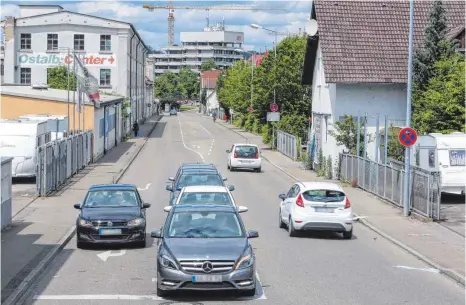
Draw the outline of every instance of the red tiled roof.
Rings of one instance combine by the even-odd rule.
[[[221,73],[221,71],[215,70],[210,70],[212,71],[207,71],[201,72],[200,76],[200,80],[201,88],[214,89],[216,86],[216,82]]]
[[[381,0],[359,1],[344,1],[314,0],[315,8],[315,18],[319,26],[318,40],[321,45],[326,82],[331,83],[407,83],[407,78],[409,20],[409,1],[385,1]],[[414,38],[415,48],[422,40],[424,31],[433,1],[416,1],[414,10],[415,18],[414,25],[415,29]],[[446,12],[448,29],[452,29],[465,24],[465,1],[442,1]]]

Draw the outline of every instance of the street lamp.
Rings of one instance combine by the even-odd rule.
[[[68,60],[67,67],[67,89],[68,93],[67,100],[67,105],[68,123],[68,127],[67,131],[69,135],[70,129],[70,63]],[[61,50],[67,50],[68,54],[69,57],[71,52],[70,53],[71,48],[67,47],[55,47],[51,49],[56,51]],[[75,127],[75,110],[76,112],[75,105],[75,91],[73,91],[73,101],[74,105],[73,120],[73,126],[74,124],[73,131]],[[73,63],[75,63],[75,53],[73,48]],[[73,72],[75,72],[75,65],[73,68]]]

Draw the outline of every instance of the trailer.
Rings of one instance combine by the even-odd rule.
[[[51,135],[51,141],[58,139],[62,139],[67,136],[68,124],[68,116],[61,115],[41,114],[29,114],[23,115],[18,117],[18,119],[37,121],[47,121],[47,130]]]
[[[426,170],[440,172],[441,178],[441,191],[445,193],[456,194],[465,194],[465,185],[466,169],[465,165],[466,149],[466,133],[460,132],[455,132],[450,134],[431,133],[427,135],[420,135],[415,145],[414,160],[414,165]]]

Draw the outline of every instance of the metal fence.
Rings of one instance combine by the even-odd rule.
[[[385,165],[360,157],[348,154],[340,154],[340,180],[349,182],[398,206],[403,208],[403,203],[404,171],[402,166],[396,162],[390,162],[390,165]],[[441,220],[440,209],[441,185],[439,172],[430,172],[417,167],[411,167],[410,196],[410,209],[426,217],[436,220]]]
[[[298,146],[299,142],[297,137],[291,134],[285,132],[279,129],[277,131],[277,147],[278,151],[295,161],[298,159]]]
[[[65,183],[67,179],[73,176],[86,166],[92,161],[92,131],[87,131],[71,135],[68,137],[50,142],[41,146],[36,149],[35,164],[36,162],[36,188],[38,196],[45,196],[51,192],[57,190]]]

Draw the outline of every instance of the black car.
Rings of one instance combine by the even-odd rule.
[[[157,272],[157,296],[166,297],[170,292],[192,290],[211,291],[215,290],[234,291],[241,295],[254,296],[256,291],[256,258],[249,239],[259,237],[258,231],[246,231],[243,222],[236,209],[232,206],[194,205],[176,205],[171,210],[162,229],[153,231],[150,236],[158,239]]]
[[[147,203],[143,203],[136,186],[125,184],[112,184],[108,185],[99,185],[91,186],[82,204],[78,203],[73,206],[81,211],[76,221],[77,247],[81,248],[86,244],[118,244],[129,243],[134,244],[140,247],[145,247],[146,241],[146,210],[151,205]]]
[[[173,205],[180,192],[183,187],[188,186],[198,186],[202,185],[219,186],[226,186],[230,191],[234,191],[234,186],[227,186],[225,182],[227,178],[222,177],[216,168],[208,168],[207,166],[203,168],[185,167],[181,166],[175,177],[169,177],[169,180],[172,181],[172,185],[167,185],[166,188],[168,191],[172,192],[170,198],[169,205]]]

